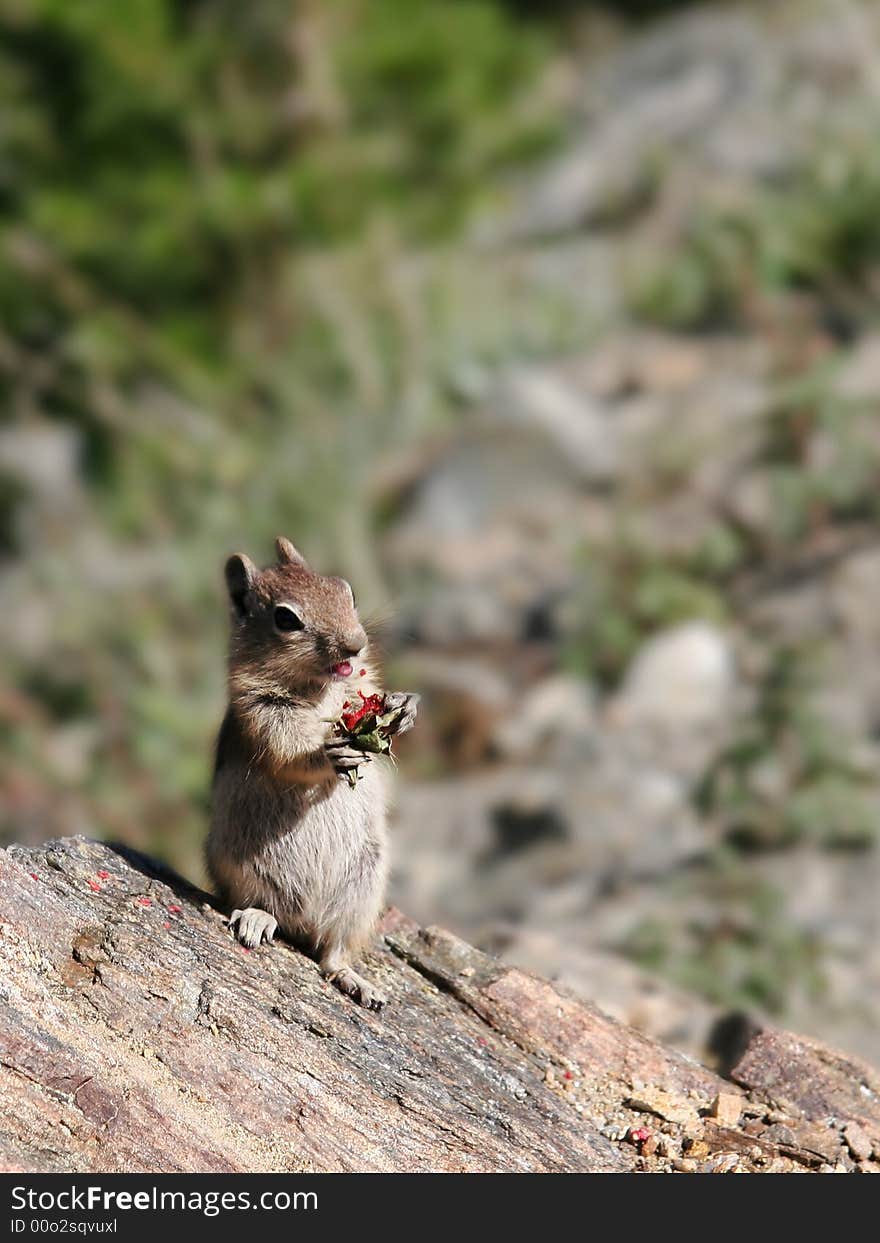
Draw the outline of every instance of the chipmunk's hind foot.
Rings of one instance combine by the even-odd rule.
[[[366,1009],[377,1012],[381,1011],[386,1003],[386,998],[367,981],[348,966],[327,975],[328,980],[334,984],[341,992]]]

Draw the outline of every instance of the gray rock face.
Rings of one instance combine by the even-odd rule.
[[[746,15],[686,15],[666,23],[609,58],[607,65],[592,66],[582,88],[582,112],[573,142],[528,183],[509,215],[484,230],[488,236],[507,240],[554,236],[584,227],[616,224],[651,196],[653,167],[674,147],[678,163],[698,168],[705,179],[719,173],[736,176],[777,177],[790,167],[801,145],[802,118],[795,107],[780,107],[786,77],[796,71],[768,49],[760,26]]]
[[[834,389],[837,396],[845,400],[856,402],[875,402],[880,396],[880,334],[868,334],[860,340],[841,366],[835,378]]]
[[[627,526],[643,547],[665,555],[692,546],[701,529],[715,523],[760,444],[767,400],[765,352],[757,344],[717,340],[699,349],[664,334],[638,332],[613,336],[586,355],[561,359],[552,364],[503,370],[487,389],[476,420],[417,474],[383,549],[398,594],[410,601],[410,612],[400,619],[400,631],[434,644],[476,642],[487,644],[534,637],[543,626],[546,637],[560,636],[560,611],[586,547],[607,546],[615,537],[615,508],[621,497],[638,497],[650,472],[692,466],[698,476],[692,488],[666,492],[636,506]]]
[[[585,482],[596,484],[607,483],[616,477],[618,451],[616,431],[611,413],[583,392],[579,393],[551,368],[516,368],[503,376],[497,390],[490,400],[498,421],[535,429],[557,449],[561,460],[574,467]]]
[[[782,1032],[764,1031],[751,1041],[735,1070],[738,1082],[752,1089],[751,1117],[763,1121],[782,1075],[797,1106],[777,1115],[793,1132],[783,1149],[770,1138],[760,1144],[761,1162],[751,1156],[761,1130],[718,1129],[700,1116],[720,1094],[742,1095],[731,1082],[534,977],[487,957],[440,928],[420,928],[396,910],[388,911],[368,968],[381,979],[390,1003],[382,1015],[360,1011],[321,978],[314,963],[284,944],[249,953],[232,939],[219,911],[169,870],[82,839],[0,852],[3,1065],[0,1074],[0,1167],[8,1172],[577,1172],[673,1171],[672,1155],[699,1143],[705,1155],[734,1143],[741,1171],[815,1169],[815,1145],[841,1169],[873,1168],[880,1130],[877,1108],[857,1090],[879,1086],[874,1070]],[[628,1133],[657,1115],[668,1120],[663,1151],[633,1144]],[[818,1120],[809,1144],[796,1136],[801,1114]]]

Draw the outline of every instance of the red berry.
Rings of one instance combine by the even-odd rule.
[[[566,1069],[563,1076],[565,1080],[571,1081],[574,1077],[573,1073],[569,1070]]]
[[[639,1145],[644,1144],[651,1136],[650,1132],[647,1128],[642,1127],[638,1128],[631,1128],[629,1132],[629,1138],[632,1143]]]
[[[365,668],[361,668],[358,676],[361,677],[365,676],[367,672]]]
[[[359,689],[358,694],[362,701],[361,705],[348,701],[344,704],[341,719],[344,729],[350,733],[355,731],[361,720],[368,716],[380,714],[384,708],[384,696],[378,693],[367,696]]]

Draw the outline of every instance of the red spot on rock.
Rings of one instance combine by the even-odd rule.
[[[171,926],[171,924],[169,921],[165,921],[163,924],[164,929],[169,930]]]
[[[571,1082],[574,1078],[573,1071],[566,1069],[563,1075],[564,1079]]]
[[[99,879],[104,880],[108,879],[110,875],[109,871],[101,869],[103,870],[98,870],[97,875]]]
[[[177,914],[181,913],[182,909],[179,905],[172,904],[167,907],[169,913],[173,914]]]
[[[31,872],[30,875],[33,879],[37,880],[39,879],[39,875],[35,872]]]
[[[631,1143],[640,1146],[648,1141],[651,1137],[651,1133],[646,1127],[630,1128],[627,1137]]]
[[[90,879],[88,882],[89,886],[92,890],[96,892],[100,892],[102,887],[99,883],[95,881]]]
[[[137,903],[144,907],[149,907],[153,904],[150,898],[143,896],[137,899]]]
[[[365,676],[367,672],[365,668],[361,668],[358,676],[361,677]]]

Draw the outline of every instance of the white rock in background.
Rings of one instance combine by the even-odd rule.
[[[59,500],[79,497],[78,462],[80,450],[80,438],[74,429],[66,426],[35,422],[30,424],[4,428],[0,435],[0,465],[5,470],[15,474],[46,502],[58,506]]]
[[[736,667],[731,641],[720,628],[705,621],[693,621],[665,630],[648,640],[634,658],[621,690],[608,707],[608,726],[618,734],[629,752],[635,771],[647,764],[689,780],[697,780],[725,740],[732,715],[736,685]]]
[[[656,634],[642,646],[627,672],[622,690],[617,698],[615,713],[630,720],[648,723],[701,725],[714,723],[726,712],[735,684],[735,663],[730,641],[720,628],[705,621],[692,621]]]
[[[859,341],[846,360],[839,371],[834,384],[834,391],[837,396],[846,400],[859,401],[875,401],[880,395],[880,334],[868,334]]]

